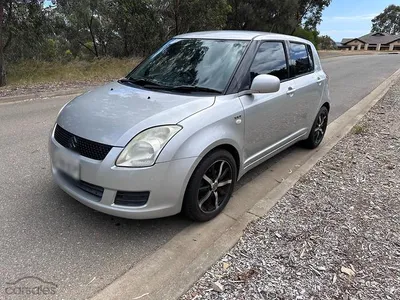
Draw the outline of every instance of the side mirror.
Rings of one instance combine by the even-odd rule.
[[[272,75],[262,74],[256,76],[253,81],[250,89],[251,93],[255,94],[256,93],[273,93],[279,91],[280,87],[280,79],[277,77]]]

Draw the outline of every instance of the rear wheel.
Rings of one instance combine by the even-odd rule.
[[[308,138],[306,139],[308,140],[303,141],[303,144],[306,148],[313,149],[318,147],[322,141],[326,132],[326,130],[328,123],[328,110],[324,105],[320,110],[315,120]]]
[[[228,151],[221,149],[210,153],[201,161],[195,170],[188,184],[185,194],[182,211],[191,219],[202,222],[210,220],[217,216],[224,208],[229,201],[233,191],[237,176],[237,169],[235,161],[233,157]]]

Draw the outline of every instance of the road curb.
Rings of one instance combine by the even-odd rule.
[[[198,278],[236,243],[249,223],[265,215],[296,183],[304,175],[347,134],[353,127],[378,101],[382,99],[389,89],[400,77],[400,68],[373,91],[345,113],[329,125],[324,143],[317,149],[310,152],[309,159],[283,181],[269,191],[264,197],[242,213],[238,213],[244,208],[239,205],[231,208],[230,212],[223,213],[215,219],[207,223],[202,224],[196,223],[186,228],[158,250],[140,262],[127,272],[95,295],[92,299],[177,299],[198,280]]]

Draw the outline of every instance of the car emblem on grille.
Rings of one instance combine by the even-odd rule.
[[[68,148],[71,149],[76,149],[78,145],[78,141],[76,137],[74,136],[70,138],[68,142]]]

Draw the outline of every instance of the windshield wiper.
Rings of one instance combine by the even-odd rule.
[[[118,81],[118,82],[125,83],[129,83],[134,84],[145,87],[158,87],[161,85],[150,80],[142,79],[127,78],[123,78],[119,80]]]
[[[147,88],[152,88],[165,90],[170,91],[192,92],[201,92],[216,93],[221,94],[222,92],[221,91],[205,87],[197,86],[186,85],[176,86],[165,86],[157,83],[153,81],[141,78],[142,79],[127,78],[123,78],[119,80],[119,82],[124,83],[129,83],[138,85]]]
[[[210,88],[198,86],[184,85],[180,86],[175,86],[171,87],[171,90],[178,91],[186,91],[201,92],[216,93],[221,94],[222,92],[218,90]]]

